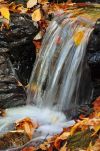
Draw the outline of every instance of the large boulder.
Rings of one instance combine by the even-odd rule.
[[[95,25],[95,27],[92,33],[91,34],[87,48],[87,57],[88,63],[90,67],[91,71],[92,79],[94,87],[94,99],[98,96],[100,95],[100,19],[98,19]]]
[[[4,52],[0,52],[0,108],[6,108],[18,106],[23,105],[25,104],[26,96],[23,86],[21,85],[17,79],[17,78],[12,67],[12,65],[9,59]]]
[[[24,85],[28,84],[33,67],[34,62],[36,57],[36,50],[34,45],[32,41],[33,41],[33,37],[35,37],[39,30],[38,29],[29,16],[24,14],[18,14],[14,13],[16,14],[11,14],[11,18],[10,27],[9,29],[4,29],[1,31],[0,32],[0,108],[6,108],[20,106],[25,104],[26,99],[26,95],[23,84]]]
[[[35,37],[39,30],[37,26],[35,24],[27,14],[12,14],[11,17],[10,29],[7,31],[6,32],[6,37],[9,47],[9,57],[17,74],[20,81],[23,85],[27,85],[29,81],[30,77],[33,67],[36,57],[36,52],[35,45],[33,43],[33,38]]]

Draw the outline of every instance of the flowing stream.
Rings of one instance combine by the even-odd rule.
[[[67,117],[64,115],[63,111],[67,111],[81,105],[82,104],[89,103],[92,91],[91,83],[89,77],[89,70],[85,61],[86,47],[91,33],[93,29],[94,22],[93,22],[81,17],[77,17],[71,13],[67,13],[61,15],[57,17],[52,21],[47,29],[46,33],[43,40],[42,45],[39,56],[36,61],[36,63],[31,76],[27,93],[28,94],[27,101],[27,105],[22,107],[7,109],[6,112],[7,116],[4,118],[0,118],[0,132],[3,133],[7,131],[11,130],[11,124],[15,122],[16,120],[26,118],[24,117],[29,117],[33,120],[37,121],[40,126],[37,131],[41,131],[44,133],[46,132],[45,137],[48,133],[51,135],[61,132],[63,128],[74,124],[74,121],[70,121],[69,123],[65,122],[71,118]]]
[[[84,62],[84,58],[86,53],[86,48],[90,34],[92,30],[92,25],[94,24],[89,25],[89,20],[87,23],[85,19],[83,19],[84,24],[82,24],[82,19],[76,17],[74,19],[73,14],[66,14],[59,17],[58,17],[53,21],[52,22],[48,28],[43,41],[40,55],[36,62],[35,68],[34,69],[32,73],[29,85],[28,94],[27,104],[32,104],[32,103],[41,108],[47,107],[48,108],[54,108],[60,111],[67,110],[71,108],[72,107],[79,105],[79,96],[80,82],[83,86],[84,84],[85,83],[81,83],[82,71],[83,73],[84,66],[86,66]],[[87,96],[87,100],[82,100],[88,102],[91,96]],[[92,95],[89,92],[88,95]],[[85,76],[88,76],[88,72],[87,75]]]

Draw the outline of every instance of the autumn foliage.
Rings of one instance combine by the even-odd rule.
[[[64,129],[64,131],[60,134],[48,139],[41,144],[39,145],[41,146],[33,147],[34,146],[24,148],[22,151],[55,151],[100,151],[100,97],[98,97],[93,103],[93,113],[90,114],[90,116],[82,119],[79,119],[77,120],[75,125],[71,127]]]

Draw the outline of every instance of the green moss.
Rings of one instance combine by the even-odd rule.
[[[94,144],[96,139],[96,136],[92,136],[92,135],[94,131],[87,129],[89,130],[78,132],[74,135],[69,137],[67,141],[68,143],[68,147],[69,147],[71,151],[74,151],[80,148],[82,149],[86,149],[89,145],[91,141],[93,145]]]

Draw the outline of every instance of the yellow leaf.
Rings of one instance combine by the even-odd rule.
[[[10,16],[9,9],[5,7],[1,7],[3,8],[0,8],[1,15],[5,18],[9,20],[10,18]]]
[[[81,43],[82,39],[83,39],[84,33],[83,31],[78,31],[80,32],[76,32],[73,37],[76,47],[77,46]]]
[[[98,126],[97,124],[94,128],[94,132],[95,131],[93,134],[94,136],[97,132],[98,134],[98,132],[100,129],[100,122]]]
[[[80,125],[80,123],[76,123],[71,129],[70,135],[73,135],[77,129]]]
[[[40,9],[38,9],[34,11],[32,15],[32,20],[35,21],[40,21],[42,16],[41,17],[41,13]]]
[[[62,148],[61,147],[60,151],[67,151],[67,146],[66,148],[67,143],[67,141]]]
[[[58,137],[58,139],[64,140],[67,139],[70,134],[70,132],[64,132],[63,134]]]
[[[42,151],[47,151],[48,149],[48,142],[44,142],[44,143],[40,145],[40,149],[44,150]]]
[[[37,4],[37,0],[29,0],[27,3],[27,8],[31,8]]]

